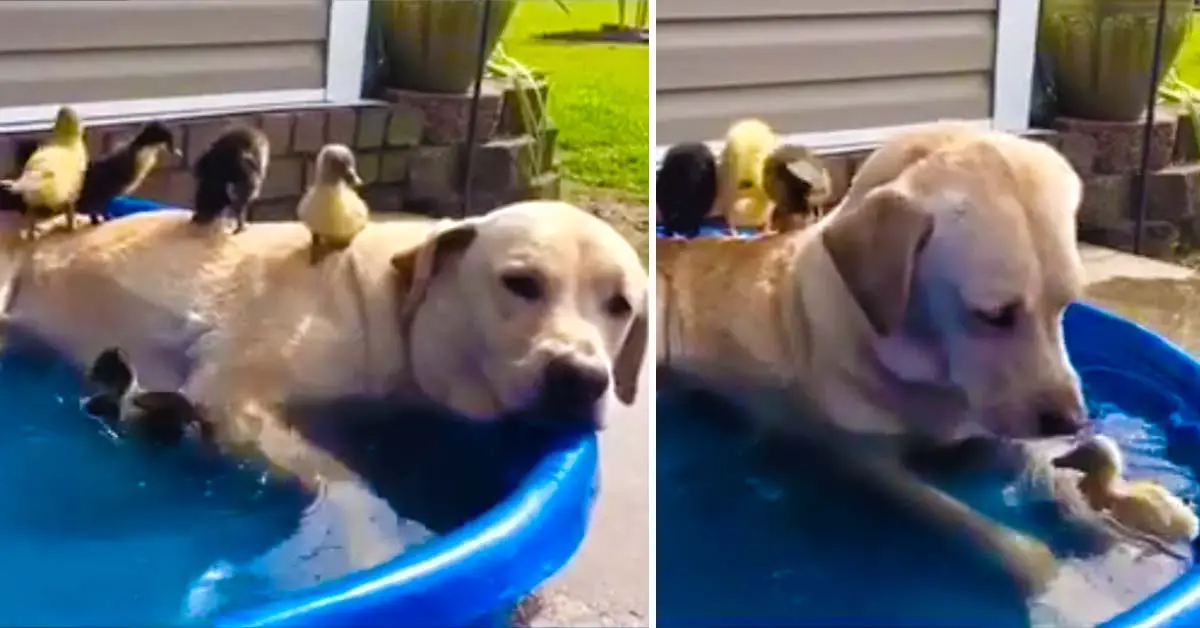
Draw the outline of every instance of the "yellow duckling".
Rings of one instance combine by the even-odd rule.
[[[297,208],[298,217],[312,232],[312,263],[318,263],[329,250],[346,248],[369,223],[369,208],[353,188],[363,184],[356,170],[354,154],[346,145],[331,144],[323,147],[317,155],[315,171],[315,183],[306,191]]]
[[[1135,537],[1148,542],[1163,550],[1162,544],[1175,545],[1190,543],[1200,535],[1200,519],[1186,503],[1163,486],[1148,480],[1127,481],[1122,478],[1125,468],[1120,448],[1114,440],[1104,435],[1096,435],[1092,439],[1053,461],[1055,466],[1075,469],[1083,472],[1084,476],[1079,483],[1080,491],[1095,510],[1105,512],[1121,527],[1133,532]]]
[[[39,217],[66,212],[67,228],[72,231],[75,226],[75,204],[81,192],[88,163],[88,155],[84,137],[84,128],[78,115],[72,108],[65,106],[59,109],[50,135],[30,156],[17,180],[0,181],[0,185],[21,198],[25,206],[24,223],[27,239],[36,236],[36,223]]]
[[[763,174],[766,161],[779,144],[779,139],[768,124],[758,119],[744,119],[733,124],[727,132],[719,166],[719,184],[722,212],[732,232],[740,228],[768,229],[772,221],[772,216],[775,206],[764,187]]]

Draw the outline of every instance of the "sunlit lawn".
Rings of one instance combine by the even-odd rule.
[[[602,23],[617,22],[617,2],[592,0],[570,2],[570,13],[566,14],[551,0],[530,0],[520,4],[504,38],[506,52],[523,64],[548,76],[550,86],[549,109],[551,117],[559,129],[558,152],[562,159],[562,169],[567,179],[588,186],[621,190],[645,199],[648,195],[649,123],[649,45],[545,41],[535,37],[540,33],[599,28]]]

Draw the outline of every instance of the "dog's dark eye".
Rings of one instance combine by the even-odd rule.
[[[534,301],[539,300],[542,296],[542,287],[537,277],[527,273],[513,273],[504,274],[501,278],[502,283],[507,290],[517,296],[525,300]]]
[[[991,327],[1002,330],[1011,330],[1016,324],[1020,309],[1020,305],[1016,303],[1010,303],[996,309],[990,310],[978,310],[974,312],[975,316],[982,322]]]
[[[739,190],[748,190],[754,187],[753,181],[749,180],[740,180],[737,186]]]
[[[614,295],[605,301],[604,307],[606,312],[611,316],[615,318],[624,318],[629,316],[632,312],[632,306],[626,297],[619,295]]]

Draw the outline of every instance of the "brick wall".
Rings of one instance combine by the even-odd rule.
[[[148,178],[136,195],[173,205],[191,207],[194,185],[188,168],[231,121],[260,127],[271,141],[272,159],[260,199],[253,209],[255,220],[293,220],[297,200],[311,180],[313,157],[324,143],[343,143],[354,148],[364,186],[360,191],[375,214],[402,211],[442,216],[458,216],[463,192],[461,179],[471,100],[465,96],[439,96],[394,92],[388,94],[388,101],[370,102],[358,107],[307,108],[231,116],[207,117],[167,121],[185,157],[179,161],[164,164]],[[480,213],[502,204],[528,198],[558,196],[558,182],[553,155],[557,133],[553,128],[538,140],[525,132],[513,94],[491,83],[481,98],[471,200],[471,213]],[[135,133],[138,124],[88,126],[86,137],[91,153],[97,156]],[[0,172],[12,171],[13,148],[19,141],[39,138],[41,134],[12,134],[0,137]],[[538,176],[530,179],[530,161],[539,156]],[[532,149],[537,141],[542,154]]]

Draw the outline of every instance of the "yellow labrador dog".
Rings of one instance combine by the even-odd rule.
[[[895,139],[867,159],[842,203],[810,229],[749,240],[709,239],[657,242],[658,360],[671,373],[683,373],[711,390],[738,393],[723,381],[755,382],[794,392],[790,409],[812,408],[812,415],[753,407],[763,394],[740,395],[754,418],[777,422],[768,426],[807,435],[844,456],[858,459],[905,504],[926,510],[995,551],[1032,594],[1044,588],[1056,569],[1052,553],[1034,540],[999,531],[921,482],[896,480],[901,468],[865,462],[864,453],[896,461],[907,453],[946,450],[977,437],[1011,439],[1075,434],[1088,424],[1079,379],[1068,361],[1061,326],[1065,307],[1082,293],[1082,263],[1077,254],[1075,219],[1082,183],[1066,160],[1045,144],[956,124],[939,124]],[[841,429],[814,431],[812,418]]]
[[[743,241],[719,239],[657,242],[659,360],[682,371],[713,368],[768,377],[801,387],[837,425],[853,432],[912,437],[934,443],[951,443],[973,436],[1031,437],[1072,434],[1087,424],[1079,380],[1067,359],[1061,328],[1063,309],[1082,292],[1082,265],[1075,246],[1075,219],[1082,183],[1065,159],[1047,145],[1000,133],[978,131],[964,125],[941,124],[896,139],[867,159],[842,204],[810,230]]]
[[[172,210],[130,216],[71,233],[51,233],[27,247],[6,249],[3,310],[8,327],[31,333],[83,366],[109,345],[125,349],[147,388],[182,391],[205,411],[225,449],[261,457],[277,470],[310,483],[356,480],[348,467],[289,429],[283,415],[290,399],[397,393],[419,397],[478,421],[534,407],[547,407],[587,429],[594,427],[610,388],[626,404],[633,400],[647,340],[648,277],[635,252],[606,222],[563,202],[537,201],[513,204],[464,222],[408,220],[371,223],[346,251],[312,267],[308,262],[309,234],[300,223],[257,223],[235,237],[189,225],[190,212]]]

